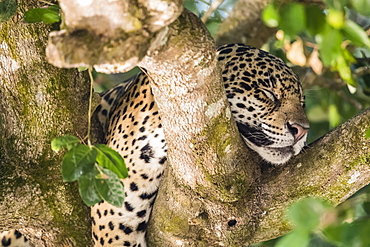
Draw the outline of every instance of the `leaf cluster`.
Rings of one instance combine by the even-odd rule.
[[[107,146],[103,144],[87,145],[81,144],[79,138],[68,135],[53,139],[51,145],[51,149],[57,152],[65,148],[69,151],[64,156],[61,167],[63,180],[65,182],[69,182],[78,181],[80,194],[83,200],[88,206],[92,206],[100,201],[104,200],[113,205],[119,207],[123,206],[124,194],[123,185],[120,179],[126,178],[128,174],[124,161],[120,154]]]
[[[42,8],[36,8],[28,10],[24,14],[24,21],[28,23],[44,22],[46,24],[50,24],[62,21],[61,20],[61,13],[60,8],[57,4],[52,4],[46,6]],[[5,22],[15,16],[17,12],[18,4],[17,0],[6,0],[2,1],[0,0],[0,22]]]
[[[370,246],[370,237],[368,233],[370,229],[370,223],[369,219],[370,213],[369,188],[365,188],[364,190],[359,192],[360,196],[354,197],[336,208],[333,207],[321,199],[309,198],[304,199],[297,202],[290,207],[287,212],[287,217],[293,226],[293,230],[289,233],[277,239],[253,245],[252,247],[307,247],[315,247],[319,246],[326,247],[334,247],[339,246],[343,247],[362,246]],[[354,199],[357,207],[353,207]]]
[[[30,23],[43,22],[47,24],[50,24],[55,23],[61,21],[60,8],[58,5],[50,5],[44,8],[35,8],[25,12],[24,17],[24,21]]]
[[[349,1],[343,0],[326,0],[325,3],[328,9],[322,9],[316,5],[305,5],[298,3],[292,2],[280,5],[276,2],[272,2],[264,9],[262,17],[266,24],[271,27],[277,27],[284,32],[284,40],[291,40],[300,35],[304,35],[311,38],[317,44],[322,64],[329,67],[338,72],[342,79],[353,87],[357,87],[357,83],[351,71],[351,65],[357,61],[348,49],[350,44],[360,47],[370,48],[370,39],[364,30],[355,22],[349,18],[350,7],[359,12],[370,16],[369,8],[363,9],[368,1],[354,0]]]

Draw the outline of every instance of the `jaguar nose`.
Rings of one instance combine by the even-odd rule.
[[[301,139],[308,133],[309,129],[309,127],[305,127],[299,124],[295,123],[292,124],[288,123],[287,122],[287,127],[290,132],[293,136],[294,137],[294,141],[295,143],[299,141]]]

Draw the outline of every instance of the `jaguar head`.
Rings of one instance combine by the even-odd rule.
[[[232,49],[233,56],[229,57],[220,47],[219,52],[219,59],[223,67],[222,75],[224,80],[227,96],[229,100],[231,109],[240,132],[245,142],[250,148],[254,150],[265,160],[273,164],[285,164],[293,155],[297,155],[301,151],[305,144],[309,128],[309,124],[304,109],[304,98],[303,91],[298,78],[287,65],[286,65],[278,58],[268,53],[255,48],[243,45],[239,45]]]

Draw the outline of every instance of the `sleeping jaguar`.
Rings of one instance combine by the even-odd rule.
[[[148,78],[144,73],[140,73],[129,81],[121,84],[110,90],[102,95],[102,101],[96,111],[105,132],[106,143],[121,154],[125,159],[129,172],[129,177],[123,181],[126,195],[122,209],[103,202],[91,207],[92,233],[95,246],[119,246],[146,247],[145,234],[150,214],[166,164],[166,155],[167,149],[159,113],[151,91]],[[235,120],[242,137],[248,147],[255,151],[268,163],[279,165],[286,163],[293,155],[298,155],[305,143],[309,126],[304,110],[304,95],[297,76],[284,64],[282,60],[264,51],[241,44],[231,44],[218,47],[218,60],[221,68],[226,94]],[[2,244],[6,247],[7,240],[14,236],[3,236]]]

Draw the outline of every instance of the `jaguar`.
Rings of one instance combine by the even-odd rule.
[[[130,80],[125,82],[102,94],[101,104],[96,109],[96,113],[103,128],[106,144],[120,153],[125,160],[129,173],[129,177],[123,180],[125,195],[123,206],[119,208],[102,201],[91,208],[92,234],[95,246],[119,246],[146,247],[145,235],[149,218],[167,162],[167,147],[161,123],[160,115],[150,87],[150,82],[145,73],[140,73]],[[218,47],[217,56],[222,75],[226,95],[230,104],[231,111],[240,133],[247,146],[258,154],[265,162],[275,165],[285,164],[292,156],[296,155],[301,151],[305,144],[309,128],[309,124],[304,111],[304,94],[298,78],[282,60],[264,51],[242,44],[229,44]],[[6,246],[8,240],[15,236],[3,236],[2,245]]]

